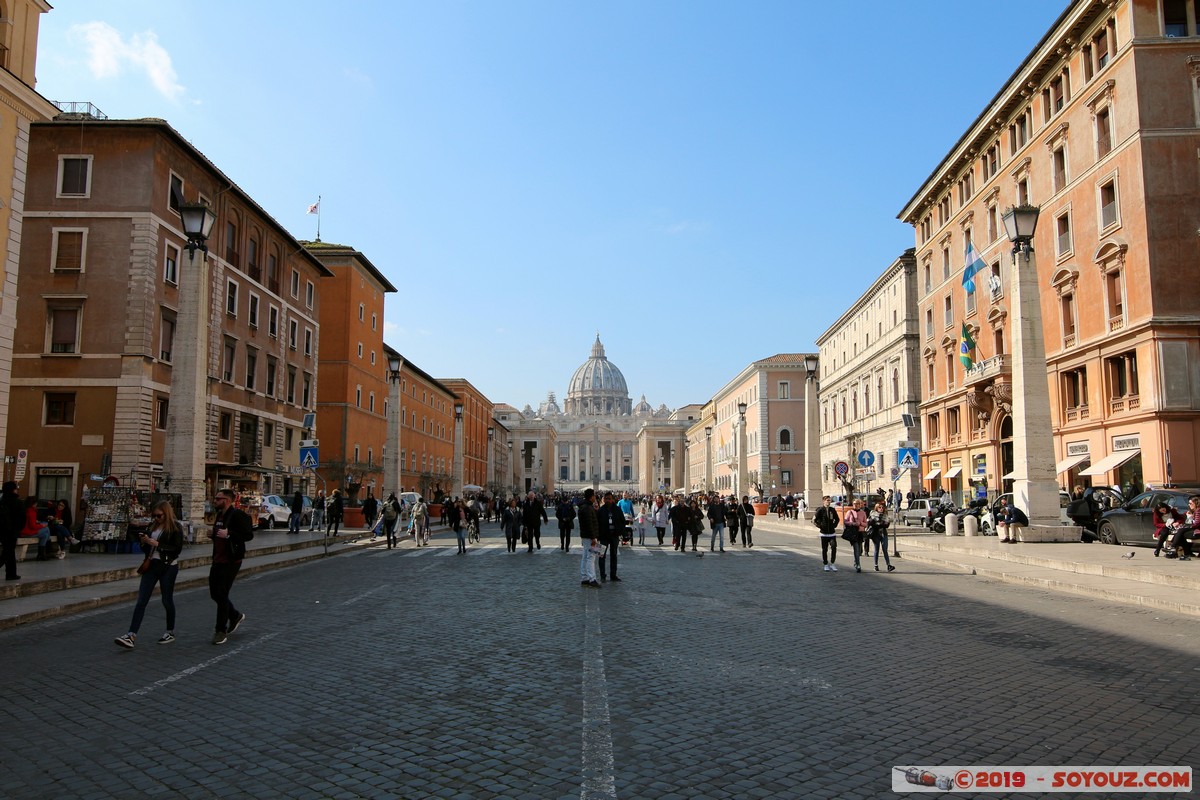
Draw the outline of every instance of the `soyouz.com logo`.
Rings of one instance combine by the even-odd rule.
[[[1140,793],[1190,792],[1192,787],[1192,767],[1165,766],[897,766],[892,768],[892,790],[898,792],[978,793],[989,792],[1001,793],[1018,791],[1031,792],[1117,792]]]

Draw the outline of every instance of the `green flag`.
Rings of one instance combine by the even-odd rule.
[[[970,333],[967,323],[963,322],[961,330],[960,358],[965,370],[969,370],[973,368],[975,355],[976,344]]]

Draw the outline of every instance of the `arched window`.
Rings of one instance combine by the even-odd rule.
[[[779,450],[792,450],[792,440],[791,431],[785,428],[780,430],[779,437]]]
[[[893,403],[900,403],[900,391],[899,374],[898,369],[893,371],[892,379],[893,399]]]
[[[852,395],[851,400],[853,419],[855,420],[859,419],[858,398],[857,391]]]
[[[864,411],[864,415],[870,415],[870,399],[869,386],[864,383],[863,391]]]
[[[881,410],[884,406],[884,387],[882,377],[881,375],[877,380],[877,405]]]

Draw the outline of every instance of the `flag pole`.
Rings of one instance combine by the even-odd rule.
[[[317,208],[317,215],[318,217],[315,241],[319,243],[321,240],[320,232],[321,212],[321,195],[318,195]]]

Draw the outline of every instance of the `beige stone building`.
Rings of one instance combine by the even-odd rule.
[[[894,488],[904,494],[920,487],[919,469],[902,469],[894,481],[890,471],[898,466],[899,442],[919,442],[919,430],[915,424],[920,394],[917,286],[917,272],[913,249],[909,249],[892,263],[836,322],[817,338],[820,368],[820,395],[821,493],[835,495],[847,493],[832,469],[835,462],[844,461],[851,467],[856,494]],[[863,466],[857,458],[863,450],[871,453],[872,466]]]
[[[51,6],[42,0],[8,0],[0,5],[0,149],[0,243],[0,454],[13,455],[26,444],[20,441],[9,447],[7,437],[14,332],[17,327],[17,295],[20,249],[23,233],[23,220],[30,123],[50,119],[59,109],[35,91],[35,72],[40,15],[51,11]]]
[[[1200,213],[1200,27],[1196,3],[1179,0],[1073,1],[901,210],[899,218],[915,227],[920,301],[923,455],[925,486],[962,491],[961,476],[985,477],[991,490],[1006,489],[1013,467],[1013,408],[1011,351],[1012,327],[1020,323],[1009,307],[1011,257],[1001,218],[1006,207],[1029,202],[1042,208],[1034,245],[1044,334],[1056,464],[1060,484],[1119,484],[1128,491],[1165,483],[1200,484],[1200,314],[1195,303],[1197,237]],[[964,250],[972,241],[985,266],[971,294],[963,286]],[[964,369],[958,353],[964,323],[978,346],[973,368]]]

